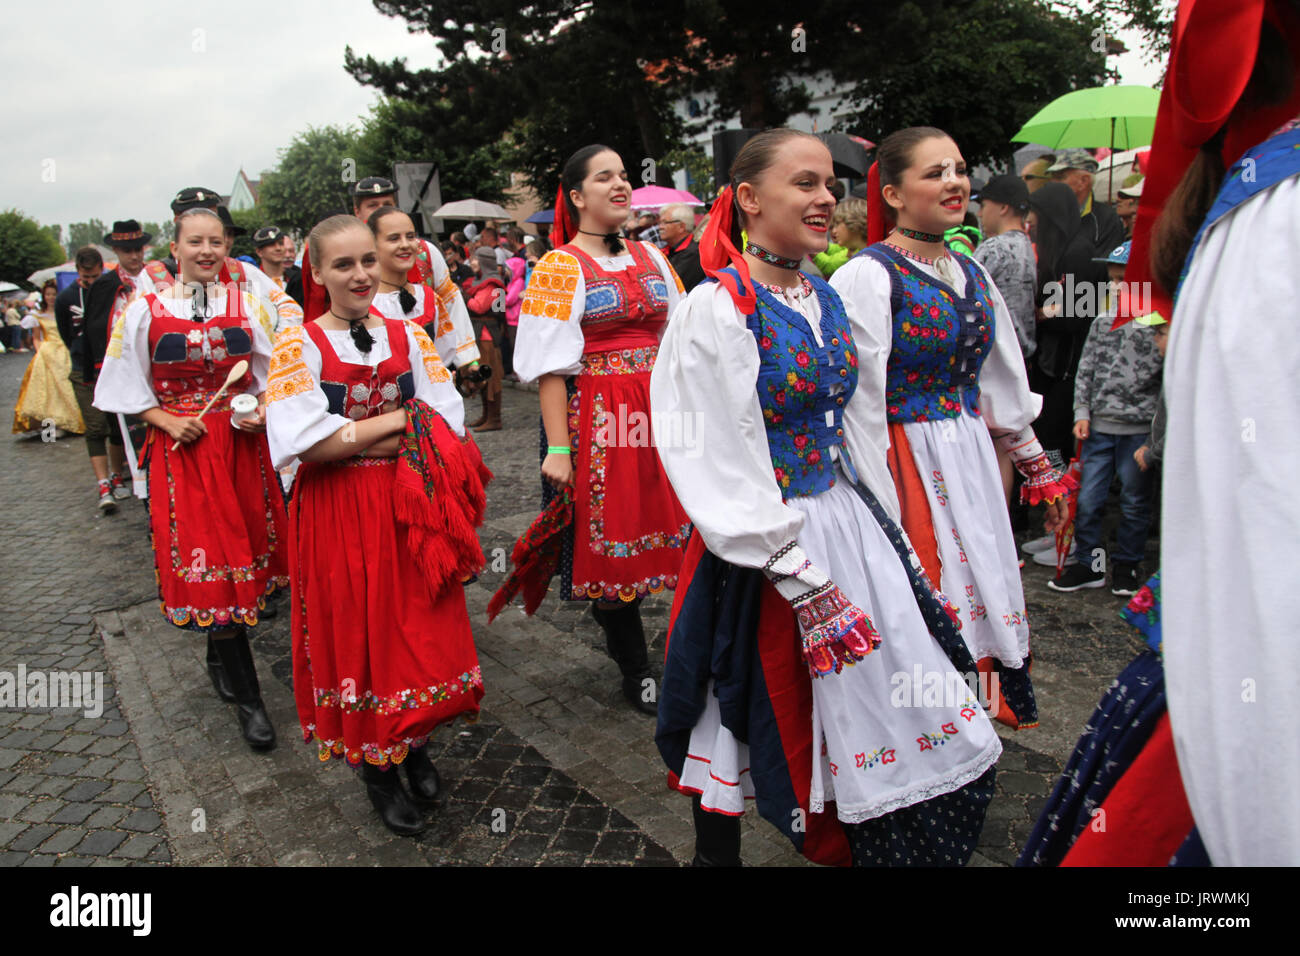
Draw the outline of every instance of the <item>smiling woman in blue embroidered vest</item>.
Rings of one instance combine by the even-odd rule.
[[[749,800],[808,857],[830,865],[961,865],[973,851],[993,789],[993,766],[1002,750],[993,727],[961,675],[975,671],[948,606],[925,579],[899,526],[886,461],[882,375],[851,311],[828,284],[797,272],[802,257],[825,249],[833,202],[831,156],[819,139],[789,130],[770,130],[743,146],[701,244],[702,264],[713,279],[696,287],[672,317],[650,385],[660,457],[697,531],[689,546],[670,626],[657,739],[675,787],[693,795],[698,863],[733,866],[739,859],[739,817]],[[674,440],[667,425],[682,418],[699,421],[689,440]],[[906,688],[914,680],[928,681],[945,692],[930,696]],[[738,251],[742,222],[749,237]]]
[[[929,126],[901,130],[882,141],[869,180],[869,246],[836,272],[831,284],[861,317],[884,388],[890,466],[906,530],[928,574],[959,608],[964,640],[984,672],[996,672],[1003,701],[997,719],[1020,728],[1037,725],[1037,711],[1029,678],[1029,634],[1023,590],[994,444],[1004,449],[1025,479],[1021,498],[1028,504],[1048,503],[1048,532],[1064,523],[1063,484],[1030,427],[1042,403],[1030,392],[1014,326],[1003,299],[981,265],[943,245],[943,230],[962,221],[971,192],[963,158],[950,136]],[[885,239],[886,213],[897,221],[896,230]]]

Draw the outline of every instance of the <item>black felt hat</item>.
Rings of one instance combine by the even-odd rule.
[[[152,235],[143,231],[139,222],[133,219],[122,221],[115,221],[111,232],[105,236],[103,240],[104,244],[113,247],[131,249],[141,248],[152,240]]]
[[[171,209],[175,217],[192,208],[214,208],[220,204],[221,198],[217,191],[203,187],[186,187],[178,192],[171,203]]]

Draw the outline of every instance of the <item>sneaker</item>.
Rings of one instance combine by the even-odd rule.
[[[1034,555],[1050,550],[1054,552],[1056,544],[1056,537],[1055,533],[1050,533],[1041,537],[1029,541],[1021,545],[1021,551],[1027,554]]]
[[[125,483],[120,473],[112,473],[109,479],[114,498],[118,500],[123,500],[129,498],[132,493],[130,489]]]
[[[109,514],[116,512],[117,506],[114,498],[111,483],[106,479],[98,482],[98,506],[102,513]]]
[[[1105,586],[1106,578],[1104,572],[1094,572],[1090,568],[1076,563],[1072,566],[1065,569],[1056,579],[1049,581],[1047,586],[1053,590],[1061,592],[1071,592],[1086,588],[1101,588]]]
[[[1112,595],[1131,597],[1139,590],[1143,582],[1139,575],[1138,565],[1118,562],[1114,562],[1112,572]]]
[[[1057,563],[1057,553],[1054,546],[1053,548],[1033,554],[1032,559],[1035,564],[1048,567],[1056,567]],[[1067,554],[1064,564],[1067,568],[1077,563],[1075,555],[1076,553],[1076,547],[1072,544]]]

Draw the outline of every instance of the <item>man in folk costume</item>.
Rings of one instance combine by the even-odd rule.
[[[283,290],[301,306],[303,301],[301,270],[292,261],[284,240],[284,233],[275,225],[260,228],[253,235],[253,244],[260,268],[277,286]]]
[[[442,253],[429,241],[421,239],[422,254],[418,255],[407,276],[409,282],[423,285],[437,297],[436,319],[427,329],[445,366],[453,368],[459,387],[475,390],[482,383],[476,378],[480,357],[472,324],[462,296],[452,280]],[[385,177],[365,177],[353,189],[353,215],[365,223],[375,211],[385,206],[396,206],[396,185]],[[304,312],[309,320],[328,310],[325,290],[313,282],[309,270],[303,270]],[[304,245],[303,262],[310,252]]]
[[[289,326],[303,324],[303,308],[261,269],[227,255],[217,280],[225,286],[248,284],[248,291],[268,298],[276,308],[275,334]],[[207,208],[220,214],[223,209],[218,192],[204,187],[188,187],[179,191],[171,204],[174,218],[191,208]],[[174,261],[170,259],[150,261],[145,268],[156,288],[168,287],[175,281],[176,269]],[[226,209],[222,222],[226,228],[228,241],[238,230]]]

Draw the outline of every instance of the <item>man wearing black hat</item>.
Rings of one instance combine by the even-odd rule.
[[[247,287],[248,291],[269,301],[276,313],[274,334],[291,325],[301,325],[303,321],[303,307],[257,267],[227,255],[218,278],[223,285],[235,284]],[[228,251],[234,238],[247,232],[236,225],[228,209],[220,203],[220,195],[213,190],[203,187],[186,187],[178,192],[170,205],[175,219],[189,209],[206,208],[215,211],[225,227]],[[148,270],[156,285],[170,284],[177,273],[175,261],[168,259],[148,263]]]
[[[277,227],[272,225],[263,227],[254,232],[252,240],[261,270],[280,288],[302,306],[303,300],[301,270],[291,262],[287,261],[288,251],[283,241],[285,234]]]
[[[114,221],[112,231],[102,239],[118,258],[117,268],[105,270],[89,287],[85,295],[82,323],[79,332],[68,345],[74,357],[71,379],[87,425],[87,448],[99,487],[101,510],[110,513],[116,508],[103,496],[106,483],[114,498],[121,499],[131,496],[121,474],[130,464],[134,478],[134,463],[125,452],[126,424],[122,417],[105,413],[92,406],[93,392],[115,321],[135,297],[153,292],[153,283],[144,269],[144,250],[153,237],[142,230],[138,220]]]
[[[1025,229],[1025,217],[1029,208],[1029,190],[1022,178],[1011,173],[994,177],[974,198],[980,203],[980,222],[985,238],[974,251],[973,257],[984,266],[1007,305],[1013,319],[1021,349],[1026,362],[1036,349],[1034,295],[1036,287],[1036,260],[1032,243]]]

